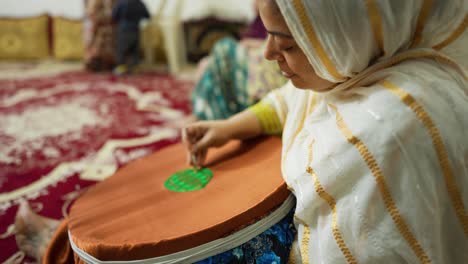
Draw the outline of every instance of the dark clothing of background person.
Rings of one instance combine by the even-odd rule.
[[[139,30],[139,22],[143,19],[150,17],[148,10],[141,0],[118,0],[113,9],[112,16],[113,20],[117,23],[117,63],[120,65],[127,64],[127,60],[130,60],[130,65],[136,65],[139,61],[139,48],[140,44],[139,41],[140,37]]]

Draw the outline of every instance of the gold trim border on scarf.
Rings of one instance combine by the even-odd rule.
[[[290,252],[287,263],[290,264],[296,264],[295,255],[294,244],[293,244],[290,250]]]
[[[309,264],[309,248],[308,250],[310,239],[310,227],[307,225],[303,225],[304,230],[303,234],[303,238],[301,242],[301,248],[300,246],[301,251],[301,255],[302,261],[304,264]]]
[[[457,64],[455,62],[444,55],[436,52],[447,46],[457,39],[465,30],[468,25],[468,15],[465,16],[461,24],[452,32],[448,38],[440,43],[435,45],[431,48],[412,49],[375,64],[362,72],[350,78],[339,73],[335,65],[329,57],[324,47],[321,43],[312,24],[306,12],[305,7],[301,0],[292,0],[294,9],[308,39],[320,60],[326,68],[329,74],[333,76],[338,81],[344,81],[336,86],[345,89],[351,85],[356,83],[355,78],[360,79],[364,78],[363,73],[369,74],[375,71],[395,64],[404,60],[419,57],[445,57],[443,61],[449,61],[452,66]],[[377,44],[383,55],[385,54],[383,34],[382,18],[378,10],[377,3],[373,0],[365,0],[365,4],[367,9],[370,22]],[[422,34],[424,30],[425,23],[429,15],[433,5],[433,0],[423,0],[423,2],[418,17],[413,39],[410,48],[417,46],[422,40]],[[461,71],[466,80],[466,75],[462,69]],[[460,66],[456,66],[459,71]],[[375,68],[377,65],[380,67]]]
[[[368,15],[374,35],[375,40],[380,51],[381,56],[385,56],[384,40],[383,33],[382,19],[380,13],[378,9],[377,3],[373,0],[366,0],[365,2],[368,14]]]
[[[418,18],[414,35],[412,45],[411,43],[410,48],[413,48],[419,44],[422,40],[422,33],[423,33],[427,17],[428,17],[430,12],[433,5],[433,0],[424,0],[424,1],[421,7]]]
[[[291,147],[295,141],[297,136],[303,128],[305,123],[306,116],[312,114],[315,109],[316,103],[317,103],[316,96],[311,93],[309,93],[309,99],[307,103],[307,111],[302,112],[301,118],[299,124],[294,133],[291,140],[288,144],[284,153],[283,160],[283,166]]]
[[[301,241],[301,244],[299,248],[300,253],[302,262],[304,264],[310,264],[309,260],[310,254],[309,250],[310,234],[310,228],[307,223],[295,214],[294,219],[302,225],[304,229],[303,233],[303,237]]]
[[[392,196],[384,176],[383,172],[378,165],[377,161],[362,140],[355,136],[346,124],[342,116],[335,105],[329,104],[330,107],[336,111],[336,122],[339,129],[348,142],[354,146],[365,162],[373,175],[387,211],[390,215],[395,225],[402,236],[409,245],[412,250],[421,262],[425,264],[432,262],[420,244],[416,239],[400,212]]]
[[[344,80],[348,78],[339,73],[335,66],[328,56],[324,48],[320,42],[318,38],[315,30],[312,24],[309,19],[304,6],[301,0],[293,0],[293,5],[298,17],[300,22],[303,27],[306,34],[310,42],[317,53],[320,59],[327,69],[327,70],[335,79],[340,80]]]
[[[354,87],[360,84],[359,83],[372,74],[376,72],[395,65],[402,62],[406,60],[413,59],[424,58],[433,59],[439,62],[449,65],[459,72],[463,77],[466,81],[467,77],[464,68],[459,65],[453,60],[451,58],[431,49],[414,49],[397,55],[386,60],[377,63],[371,66],[357,75],[345,82],[339,84],[332,89],[331,92],[343,91]]]
[[[435,150],[437,155],[438,161],[443,173],[446,187],[457,216],[463,228],[465,236],[468,236],[468,216],[465,210],[462,197],[457,185],[450,163],[446,146],[443,142],[441,134],[429,115],[422,105],[416,101],[414,97],[396,85],[388,81],[384,80],[379,82],[384,88],[399,98],[401,102],[410,108],[414,113],[419,121],[423,124],[431,138]]]
[[[314,141],[312,141],[309,146],[308,164],[306,169],[307,173],[311,176],[313,180],[316,193],[325,201],[326,201],[332,211],[332,233],[335,240],[343,255],[348,263],[353,264],[358,264],[355,258],[352,254],[345,242],[343,238],[340,230],[338,226],[338,218],[336,206],[336,200],[333,196],[326,192],[316,174],[311,165],[313,158],[313,147]]]
[[[442,49],[447,46],[449,45],[459,37],[466,29],[468,25],[468,15],[465,15],[465,16],[462,22],[452,33],[448,38],[438,44],[434,45],[433,48],[433,49],[438,50]]]

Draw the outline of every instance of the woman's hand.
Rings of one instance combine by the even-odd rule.
[[[221,146],[228,142],[232,138],[230,133],[226,128],[228,127],[227,120],[219,120],[217,121],[202,121],[191,124],[185,127],[182,131],[182,139],[188,149],[188,160],[190,164],[196,167],[200,167],[204,165],[205,160],[208,148]]]
[[[204,165],[205,160],[208,148],[222,146],[230,140],[233,139],[237,139],[242,140],[258,136],[262,131],[260,124],[255,114],[247,110],[245,110],[225,120],[207,121],[200,121],[186,126],[182,131],[182,138],[188,149],[189,161],[190,164],[196,167],[200,167]]]

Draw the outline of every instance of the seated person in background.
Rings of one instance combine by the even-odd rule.
[[[117,51],[116,55],[118,67],[113,72],[118,75],[124,74],[130,71],[139,63],[140,55],[140,39],[139,24],[141,20],[150,17],[148,10],[141,0],[118,0],[112,11],[112,18],[117,24]]]
[[[245,109],[258,101],[271,90],[281,87],[286,81],[276,63],[271,62],[263,59],[264,47],[266,32],[262,22],[258,15],[243,35],[240,42],[230,38],[223,38],[215,44],[210,55],[202,60],[199,64],[198,73],[199,78],[192,95],[192,106],[194,118],[200,120],[210,120],[227,118]]]
[[[110,71],[115,65],[115,34],[111,16],[113,0],[88,0],[86,3],[86,12],[84,26],[84,44],[85,48],[84,61],[86,69],[92,71]]]

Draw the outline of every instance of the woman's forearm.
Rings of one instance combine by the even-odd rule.
[[[258,136],[262,133],[262,129],[260,123],[258,119],[254,113],[247,109],[231,117],[225,121],[225,130],[228,134],[230,138],[235,139],[240,139],[240,140],[252,138]]]

